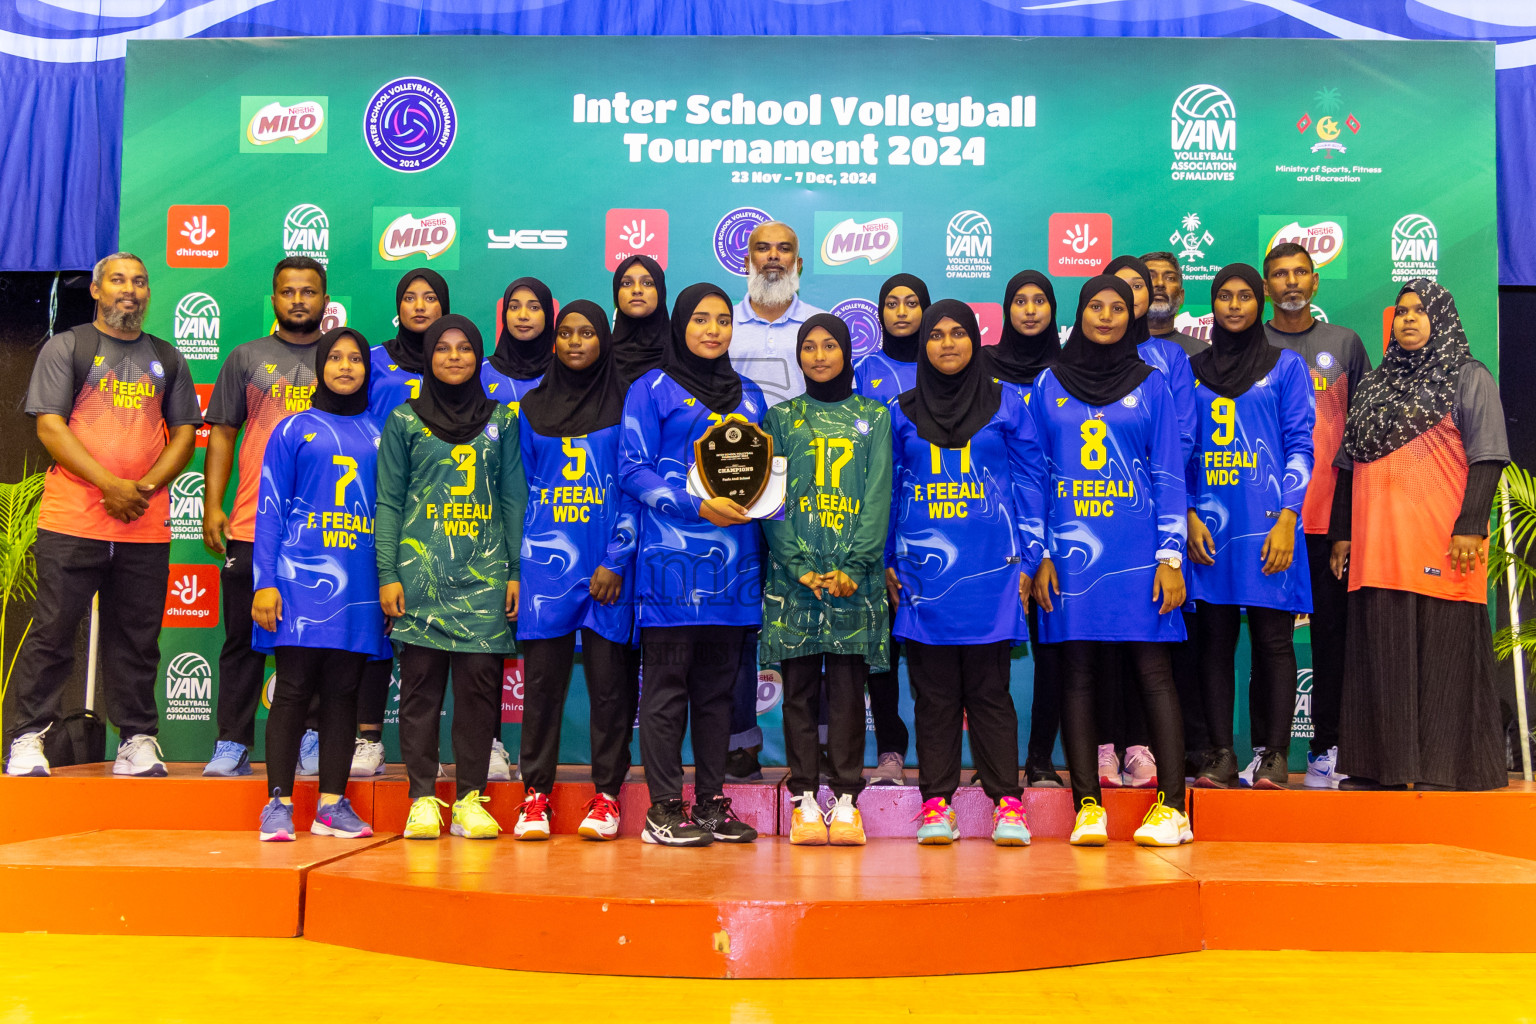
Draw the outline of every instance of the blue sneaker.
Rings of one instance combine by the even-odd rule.
[[[272,800],[264,807],[260,817],[260,825],[259,840],[265,842],[289,842],[296,840],[296,831],[294,827],[292,805],[283,803],[277,796],[277,791],[274,787]]]
[[[318,808],[310,830],[312,834],[345,838],[357,838],[370,837],[374,834],[371,826],[365,822],[354,812],[349,800],[344,797],[334,803]]]
[[[994,813],[994,831],[991,837],[997,846],[1028,846],[1031,841],[1031,834],[1027,826],[1025,809],[1020,799],[1012,796],[1005,796],[1000,799]]]
[[[306,730],[302,737],[296,774],[300,776],[314,776],[318,775],[319,739],[317,731],[313,730]]]
[[[253,769],[250,763],[248,748],[238,742],[221,740],[216,743],[213,755],[201,774],[208,777],[238,777],[252,774]]]

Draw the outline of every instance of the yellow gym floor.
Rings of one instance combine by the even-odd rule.
[[[1418,954],[1211,952],[1012,974],[872,980],[706,981],[514,973],[412,960],[293,939],[168,938],[0,934],[0,1024],[203,1022],[222,1024],[322,1021],[326,1024],[357,1022],[581,1021],[620,1022],[837,1022],[898,1020],[1158,1022],[1335,1021],[1536,1022],[1536,954]],[[849,957],[878,957],[881,945],[896,936],[849,936]],[[385,911],[378,927],[401,927]],[[493,929],[473,941],[497,941]],[[955,941],[984,942],[987,938],[956,936]]]

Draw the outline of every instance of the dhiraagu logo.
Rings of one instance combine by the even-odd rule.
[[[324,154],[328,152],[327,97],[296,98],[272,96],[241,96],[241,131],[239,151],[243,153],[292,154]]]
[[[818,273],[843,274],[878,274],[887,276],[901,271],[901,214],[825,212],[815,214],[815,237],[819,239],[815,268]]]

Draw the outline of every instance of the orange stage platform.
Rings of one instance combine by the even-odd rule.
[[[354,780],[347,793],[382,836],[358,843],[303,835],[295,844],[259,844],[253,836],[266,779],[203,780],[199,765],[174,765],[169,780],[116,779],[105,765],[61,769],[53,779],[0,779],[0,929],[113,934],[288,935],[408,956],[489,966],[586,973],[715,977],[844,977],[1014,970],[1209,949],[1536,951],[1536,935],[1523,925],[1536,911],[1536,785],[1478,794],[1192,791],[1189,802],[1198,843],[1176,850],[1144,850],[1118,840],[1102,851],[1070,848],[1071,798],[1065,790],[1026,791],[1033,846],[998,850],[987,841],[991,811],[980,789],[963,788],[955,799],[965,840],[951,848],[920,848],[911,839],[919,797],[913,787],[871,788],[860,800],[871,842],[865,849],[793,848],[782,838],[791,806],[778,768],[762,783],[727,787],[737,809],[765,835],[757,844],[671,851],[628,838],[604,845],[571,837],[592,791],[581,768],[562,768],[553,799],[557,837],[546,843],[395,840],[409,802],[398,766],[376,779]],[[1146,790],[1105,791],[1112,838],[1127,839],[1153,796]],[[907,938],[878,962],[848,957],[847,935],[899,934]],[[491,784],[491,812],[510,828],[523,788],[516,784]],[[627,836],[637,832],[648,794],[632,781],[621,795]],[[315,782],[304,779],[296,796],[300,829],[313,813]],[[378,927],[380,907],[411,927]],[[465,941],[498,921],[496,942]],[[439,794],[451,799],[452,780],[440,780]]]

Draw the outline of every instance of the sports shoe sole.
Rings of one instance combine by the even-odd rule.
[[[900,780],[890,777],[872,777],[868,782],[868,786],[898,786],[905,785],[904,780]]]
[[[1337,789],[1340,781],[1330,776],[1316,776],[1309,774],[1304,779],[1304,788],[1315,789]]]
[[[384,774],[386,770],[385,765],[381,763],[377,768],[360,770],[353,768],[349,770],[349,777],[354,778],[368,778]]]
[[[409,829],[401,834],[403,838],[409,840],[436,840],[440,838],[441,831],[413,833]]]
[[[12,772],[7,770],[6,774],[11,777],[21,778],[22,777],[50,777],[50,770],[46,767],[39,765],[25,772]]]
[[[711,845],[714,841],[712,835],[701,836],[695,839],[677,839],[659,837],[648,828],[643,830],[641,838],[643,843],[672,847],[699,847]]]
[[[758,833],[754,830],[751,835],[734,835],[712,832],[712,838],[715,842],[741,844],[752,843],[758,838]]]
[[[791,845],[796,846],[822,846],[829,845],[830,841],[829,834],[825,831],[806,837],[797,837],[792,834],[790,838]]]
[[[1031,781],[1029,784],[1030,788],[1046,788],[1057,789],[1064,788],[1062,782],[1058,779],[1053,780],[1045,780]]]
[[[253,770],[248,763],[244,767],[244,771],[237,768],[228,771],[222,770],[209,770],[206,766],[202,773],[203,777],[225,778],[243,777],[253,774]]]
[[[1202,776],[1195,777],[1194,784],[1196,787],[1203,788],[1226,789],[1233,788],[1237,783],[1237,779],[1230,782],[1223,782],[1213,778]]]
[[[620,829],[617,822],[609,829],[595,825],[590,825],[584,821],[578,828],[577,834],[583,838],[594,840],[607,841],[617,838]]]
[[[1251,788],[1261,790],[1286,790],[1291,787],[1287,784],[1283,784],[1273,780],[1264,778],[1256,778],[1252,784]]]
[[[365,838],[373,836],[373,831],[370,826],[364,826],[363,830],[351,832],[325,825],[318,821],[311,824],[310,832],[315,835],[322,836],[327,836],[345,839]]]
[[[1069,839],[1069,844],[1076,847],[1103,847],[1107,845],[1108,841],[1107,835],[1091,835]]]
[[[938,835],[919,836],[917,840],[919,845],[927,845],[946,846],[951,845],[959,840],[959,836],[951,834],[942,834]]]
[[[473,840],[492,840],[498,838],[500,832],[478,835],[470,834],[470,830],[456,823],[450,826],[450,834],[455,836]]]
[[[1122,784],[1119,776],[1110,777],[1101,775],[1099,781],[1101,788],[1122,788]]]
[[[272,833],[260,833],[258,837],[261,842],[291,842],[296,840],[296,835],[284,831]]]
[[[1137,835],[1132,837],[1136,844],[1143,847],[1156,848],[1171,848],[1193,842],[1192,834],[1186,839],[1182,834],[1177,841],[1170,843],[1160,841],[1154,837]]]
[[[835,846],[862,846],[867,845],[867,838],[865,834],[861,832],[854,836],[834,836],[829,833],[829,840],[828,845]]]
[[[1021,837],[1000,837],[994,834],[992,840],[995,846],[1004,847],[1024,847],[1030,845],[1030,839]]]
[[[546,830],[542,831],[534,830],[526,831],[520,834],[514,829],[513,835],[513,839],[517,841],[527,842],[538,841],[546,841],[550,839],[550,832]]]
[[[133,778],[151,778],[166,777],[168,773],[164,765],[160,764],[141,772],[119,771],[115,765],[113,771],[114,776]]]

